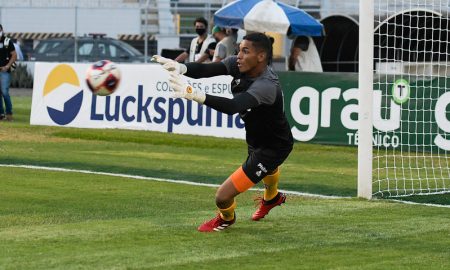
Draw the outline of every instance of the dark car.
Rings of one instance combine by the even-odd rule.
[[[94,62],[99,60],[106,59],[116,62],[145,62],[145,56],[135,48],[128,44],[122,41],[105,37],[98,37],[93,36],[89,37],[81,37],[77,39],[77,49],[78,53],[77,58],[77,62]],[[68,62],[74,62],[75,40],[72,38],[62,38],[58,39],[49,39],[40,41],[34,50],[30,57],[31,61]]]

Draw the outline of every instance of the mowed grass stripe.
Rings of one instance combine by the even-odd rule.
[[[63,168],[49,167],[29,165],[0,164],[0,167],[13,168],[18,168],[50,171],[67,172],[87,174],[102,175],[116,177],[128,178],[142,180],[151,181],[155,181],[173,183],[198,186],[213,187],[217,188],[221,185],[217,184],[214,184],[172,179],[150,177],[135,175],[113,173],[84,170],[69,169]],[[293,195],[315,197],[325,199],[330,199],[349,198],[351,197],[333,196],[328,196],[324,195],[307,193],[295,191],[279,189],[282,193]],[[256,191],[263,192],[265,188],[251,188],[250,191]]]
[[[29,126],[31,97],[14,97],[16,121],[11,123],[2,121],[0,129],[0,164],[21,164],[98,171],[172,179],[180,179],[203,183],[220,184],[246,160],[247,148],[244,140],[230,139],[145,131],[110,129],[85,129],[49,126]],[[282,178],[279,185],[282,189],[315,194],[339,196],[356,196],[356,147],[325,146],[299,143],[295,145],[293,151],[282,167]]]
[[[450,230],[450,218],[446,209],[404,205],[382,201],[367,201],[354,199],[326,200],[297,196],[290,196],[285,206],[277,208],[265,219],[259,222],[250,221],[250,216],[255,209],[252,201],[254,194],[246,193],[238,196],[237,223],[222,233],[201,234],[195,230],[199,224],[214,214],[214,188],[148,181],[129,181],[111,176],[0,167],[0,268],[20,269],[210,269],[218,266],[222,269],[362,269],[446,269],[450,268],[449,237],[444,237]]]

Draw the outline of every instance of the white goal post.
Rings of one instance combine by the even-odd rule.
[[[450,0],[360,0],[359,27],[359,88],[358,173],[358,197],[369,199],[373,197],[394,197],[450,193],[450,55]]]
[[[358,197],[370,199],[372,196],[372,140],[373,118],[373,65],[374,13],[374,0],[360,0],[359,41],[359,62],[358,85],[359,91],[359,126],[358,133],[359,137],[358,146]]]

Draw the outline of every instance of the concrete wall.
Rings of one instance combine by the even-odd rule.
[[[49,32],[60,33],[62,32],[75,33],[75,25],[77,29],[77,35],[82,35],[92,33],[104,33],[108,36],[116,38],[118,34],[140,34],[140,8],[76,8],[33,8],[25,7],[23,8],[0,8],[0,23],[3,25],[5,32]]]

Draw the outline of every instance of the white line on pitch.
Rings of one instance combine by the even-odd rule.
[[[113,173],[92,171],[88,170],[84,170],[70,169],[54,167],[39,166],[31,165],[18,165],[4,164],[0,164],[0,167],[22,168],[29,169],[34,169],[51,171],[66,172],[70,172],[88,174],[100,175],[118,177],[136,179],[150,181],[155,181],[173,183],[189,185],[197,186],[212,187],[218,187],[221,185],[215,184],[201,183],[182,180],[169,179],[163,178],[150,177],[135,175]],[[293,191],[285,190],[279,190],[286,194],[311,197],[326,199],[335,199],[350,198],[352,197],[335,196],[331,196],[316,194]],[[261,188],[253,188],[249,190],[258,191],[265,191]]]
[[[388,199],[388,200],[393,202],[406,204],[415,205],[430,206],[435,207],[446,208],[450,208],[450,205],[431,204],[429,203],[420,203],[409,201],[400,200],[392,199]]]
[[[70,172],[88,174],[101,175],[117,177],[136,179],[140,180],[153,181],[173,183],[189,185],[197,186],[212,187],[218,187],[221,185],[215,184],[201,183],[182,180],[169,179],[163,178],[149,177],[136,175],[122,174],[84,170],[70,169],[54,167],[50,167],[29,165],[22,165],[0,164],[0,167],[8,167],[17,168],[34,169],[63,172]],[[316,194],[293,191],[285,190],[279,190],[286,194],[301,196],[312,197],[324,199],[347,199],[352,197],[337,196],[333,196]],[[425,203],[420,203],[400,200],[388,199],[388,201],[406,204],[446,208],[450,208],[450,205],[431,204]],[[258,191],[264,191],[264,189],[258,188],[253,188],[249,190]]]

